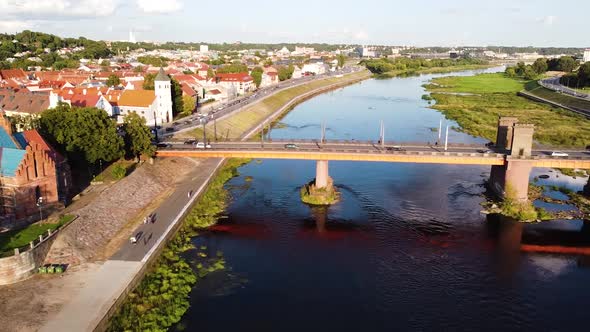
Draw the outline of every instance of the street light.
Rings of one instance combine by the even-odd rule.
[[[206,146],[207,143],[206,138],[206,130],[207,118],[209,117],[202,117],[200,120],[200,122],[203,126],[203,142]]]
[[[157,126],[156,113],[154,109],[153,113],[154,119],[154,123],[155,139],[157,143],[158,141],[158,130]]]
[[[40,220],[44,219],[42,217],[42,211],[43,197],[38,197],[37,202],[36,204],[39,209],[40,216]]]

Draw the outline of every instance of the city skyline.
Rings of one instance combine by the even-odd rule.
[[[261,43],[312,43],[431,46],[484,46],[489,45],[555,47],[590,47],[581,31],[584,20],[583,14],[590,9],[590,3],[576,3],[576,10],[557,8],[548,1],[497,1],[493,6],[460,0],[441,3],[426,1],[418,4],[401,2],[369,1],[355,8],[330,0],[320,3],[304,0],[290,9],[278,9],[260,0],[249,1],[247,6],[231,1],[221,8],[214,3],[197,4],[181,0],[162,2],[151,0],[139,0],[128,2],[117,0],[83,0],[74,3],[66,0],[20,1],[0,0],[0,12],[4,13],[0,22],[0,32],[13,33],[27,29],[71,37],[83,36],[91,39],[110,40],[127,40],[131,30],[138,41],[229,42],[239,41]],[[247,10],[231,10],[244,6]]]

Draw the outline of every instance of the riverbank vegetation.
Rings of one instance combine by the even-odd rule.
[[[582,116],[560,108],[552,108],[544,104],[531,101],[516,94],[521,90],[534,89],[536,82],[518,78],[511,78],[502,72],[493,74],[482,74],[474,76],[437,78],[425,87],[436,101],[434,108],[444,113],[447,118],[456,121],[464,132],[494,141],[496,136],[498,116],[510,116],[517,117],[521,123],[530,123],[535,124],[535,140],[542,144],[559,146],[584,147],[590,143],[590,123]]]
[[[194,248],[191,242],[191,238],[198,235],[199,230],[215,223],[221,213],[226,209],[228,195],[223,187],[226,182],[238,174],[237,168],[248,162],[248,160],[236,159],[231,159],[222,167],[209,186],[185,219],[180,229],[163,251],[158,260],[135,289],[128,297],[117,313],[111,320],[109,331],[164,331],[174,324],[178,322],[189,307],[189,295],[193,287],[200,279],[213,272],[225,269],[225,262],[220,252],[215,257],[210,257],[204,252],[205,248]],[[190,250],[195,251],[195,258],[199,263],[191,265],[182,254]]]
[[[370,71],[378,77],[383,78],[395,77],[402,75],[438,73],[485,68],[490,66],[488,62],[482,60],[469,58],[455,59],[415,59],[400,57],[401,58],[389,59],[384,58],[364,60],[360,62]]]
[[[340,198],[340,194],[333,185],[331,178],[326,188],[316,188],[315,184],[315,180],[303,186],[300,190],[300,195],[302,202],[309,205],[320,206],[325,206],[334,204],[338,202]]]

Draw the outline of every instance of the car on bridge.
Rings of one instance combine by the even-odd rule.
[[[297,144],[291,143],[287,143],[289,144],[285,144],[284,147],[286,149],[297,149],[299,148]]]
[[[210,149],[211,147],[211,145],[210,144],[206,144],[202,142],[200,142],[196,144],[195,147],[201,149],[206,149],[204,148]]]
[[[553,151],[551,154],[552,157],[568,157],[569,155],[567,153],[558,151]]]
[[[191,144],[195,144],[197,141],[194,139],[189,139],[185,141],[184,140],[184,144],[190,145]]]

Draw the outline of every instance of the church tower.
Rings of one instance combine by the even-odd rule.
[[[160,123],[169,122],[173,121],[172,105],[171,82],[170,78],[164,72],[163,68],[161,68],[154,80],[155,92],[156,97],[157,101],[157,117],[160,121]]]

